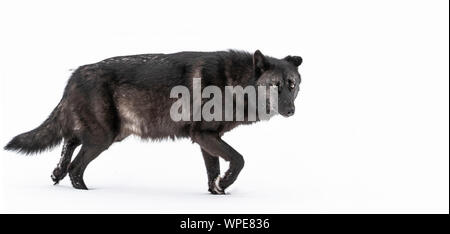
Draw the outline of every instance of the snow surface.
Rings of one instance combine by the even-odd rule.
[[[349,141],[338,141],[325,146],[318,142],[331,142],[335,136],[321,136],[310,129],[305,130],[308,134],[285,140],[285,144],[274,145],[271,141],[284,132],[290,131],[288,126],[276,129],[284,121],[295,122],[297,117],[293,119],[277,119],[272,123],[263,123],[242,128],[228,135],[229,143],[245,155],[246,165],[236,183],[226,191],[230,194],[225,196],[209,195],[206,185],[206,174],[199,147],[186,140],[176,142],[146,143],[132,138],[114,145],[93,162],[86,171],[85,179],[90,191],[73,190],[67,177],[60,185],[53,186],[49,175],[59,160],[59,148],[51,152],[36,156],[23,156],[3,151],[1,158],[2,172],[2,188],[1,207],[3,211],[26,213],[78,212],[173,213],[250,213],[302,213],[431,212],[445,212],[446,188],[440,179],[444,176],[446,166],[412,156],[407,162],[404,158],[393,156],[383,149],[389,141],[372,149],[369,143],[357,136]],[[404,152],[398,151],[394,154],[413,153],[406,146]]]

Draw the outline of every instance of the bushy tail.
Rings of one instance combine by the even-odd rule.
[[[23,133],[13,138],[4,148],[6,150],[16,151],[20,153],[28,154],[39,153],[46,150],[50,149],[54,147],[60,143],[62,139],[61,128],[57,117],[60,111],[59,109],[60,105],[58,105],[53,111],[47,119],[40,126],[35,129],[25,133]]]

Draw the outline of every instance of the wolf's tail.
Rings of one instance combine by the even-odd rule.
[[[20,134],[12,139],[4,148],[6,150],[16,151],[20,153],[28,154],[39,153],[46,150],[50,149],[54,147],[60,143],[62,139],[61,127],[59,122],[58,117],[60,110],[61,102],[52,112],[48,118],[38,127],[28,132]]]

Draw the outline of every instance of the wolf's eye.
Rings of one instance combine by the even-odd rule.
[[[289,80],[289,88],[293,90],[294,88],[295,90],[295,82],[291,80]]]

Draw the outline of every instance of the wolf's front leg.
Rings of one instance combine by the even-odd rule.
[[[219,137],[219,134],[215,132],[197,132],[192,135],[193,141],[199,144],[203,150],[210,154],[210,155],[223,158],[225,160],[230,162],[229,167],[225,174],[223,178],[218,178],[216,182],[219,190],[223,191],[233,183],[237,178],[244,165],[244,160],[241,154],[240,154]]]
[[[208,191],[213,194],[224,194],[224,191],[220,189],[218,184],[217,184],[220,174],[220,168],[219,157],[210,154],[206,151],[203,149],[201,149],[207,171],[208,179]]]

